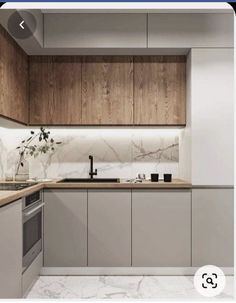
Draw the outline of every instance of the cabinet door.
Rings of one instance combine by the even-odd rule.
[[[87,190],[64,190],[47,190],[44,194],[45,205],[44,212],[44,267],[80,267],[87,266]]]
[[[149,14],[148,19],[148,48],[202,48],[207,47],[211,48],[224,47],[234,47],[234,14],[232,9],[232,13],[223,13],[219,14],[209,13],[172,13],[167,15],[165,14]]]
[[[61,56],[32,56],[30,59],[30,125],[75,125],[81,123],[81,65],[80,58],[76,56],[69,56],[65,57]]]
[[[185,56],[137,56],[134,60],[134,124],[139,125],[186,125],[185,114],[186,109],[185,92],[186,81],[185,78],[186,61]]]
[[[21,298],[22,294],[21,289],[22,260],[22,207],[21,200],[17,201],[12,204],[0,208],[0,250],[0,298]]]
[[[164,266],[171,267],[184,267],[191,266],[191,191],[185,191],[173,190],[169,191],[155,190],[134,190],[132,194],[132,265],[146,267],[151,266],[160,267]]]
[[[132,56],[126,57],[107,56],[105,57],[85,57],[82,66],[82,120],[83,124],[102,125],[125,125],[133,124],[133,60]]]
[[[89,190],[88,193],[88,266],[97,267],[104,267],[131,266],[131,190],[113,190]]]
[[[28,123],[28,65],[28,60],[27,56],[24,52],[10,36],[0,24],[0,115],[19,122],[26,124]]]
[[[226,267],[230,267],[234,265],[233,261],[234,257],[234,198],[233,189],[213,188],[215,189],[193,189],[192,194],[192,258],[193,266],[201,266],[209,264]]]
[[[85,14],[87,13],[78,14],[64,13],[56,14],[52,14],[44,14],[44,44],[46,48],[88,48],[97,49],[97,53],[101,48],[147,48],[147,14],[111,13],[93,13]]]

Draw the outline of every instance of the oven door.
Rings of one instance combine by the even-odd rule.
[[[24,211],[23,212],[23,272],[24,272],[42,250],[42,225],[43,211],[43,207],[44,203],[40,202],[34,204],[34,206]]]

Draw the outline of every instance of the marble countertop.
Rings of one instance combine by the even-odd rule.
[[[146,189],[144,188],[151,189],[190,189],[192,186],[192,184],[183,180],[179,179],[173,179],[172,182],[166,182],[160,181],[158,182],[144,181],[141,183],[128,182],[122,181],[119,183],[59,183],[57,179],[57,181],[45,182],[41,182],[30,187],[17,191],[0,191],[0,207],[2,207],[34,192],[45,188],[60,189],[72,188],[75,189],[114,189]]]

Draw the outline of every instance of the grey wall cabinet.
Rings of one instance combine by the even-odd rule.
[[[164,266],[169,267],[186,267],[191,266],[191,192],[187,190],[172,190],[168,191],[164,190],[134,190],[132,194],[132,265],[147,267],[151,266],[160,267]]]
[[[233,13],[209,14],[189,14],[184,13],[170,14],[148,14],[148,48],[156,48],[160,47],[165,48],[175,48],[212,47],[233,47],[234,43],[234,32],[233,34],[234,14]]]
[[[61,13],[59,14],[44,14],[44,46],[47,48],[68,48],[66,47],[75,48],[143,48],[147,47],[147,14],[130,14],[124,13],[118,14],[114,13],[108,14],[99,13],[87,14],[86,13],[80,14]]]
[[[118,267],[118,266],[122,267],[131,266],[131,190],[117,190],[113,189],[111,190],[89,190],[88,193],[88,266],[95,267]]]
[[[44,212],[44,267],[80,267],[87,266],[87,190],[80,190],[72,189],[70,190],[65,189],[61,190],[46,190],[44,194],[45,205]]]
[[[21,200],[18,201],[6,206],[0,208],[0,298],[19,298],[22,296],[21,285],[22,263],[22,207]]]
[[[233,266],[234,242],[233,229],[234,231],[234,221],[233,217],[234,213],[234,204],[233,189],[219,189],[215,188],[213,189],[192,189],[192,196],[192,258],[193,266],[201,266],[209,264],[225,267],[229,267]]]

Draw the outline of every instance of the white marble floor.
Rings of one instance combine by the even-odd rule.
[[[194,300],[205,299],[194,289],[192,276],[41,276],[28,294],[27,298],[32,299],[105,299],[163,299]],[[214,299],[233,299],[233,292],[234,282],[233,277],[226,277],[226,286],[223,292]]]

